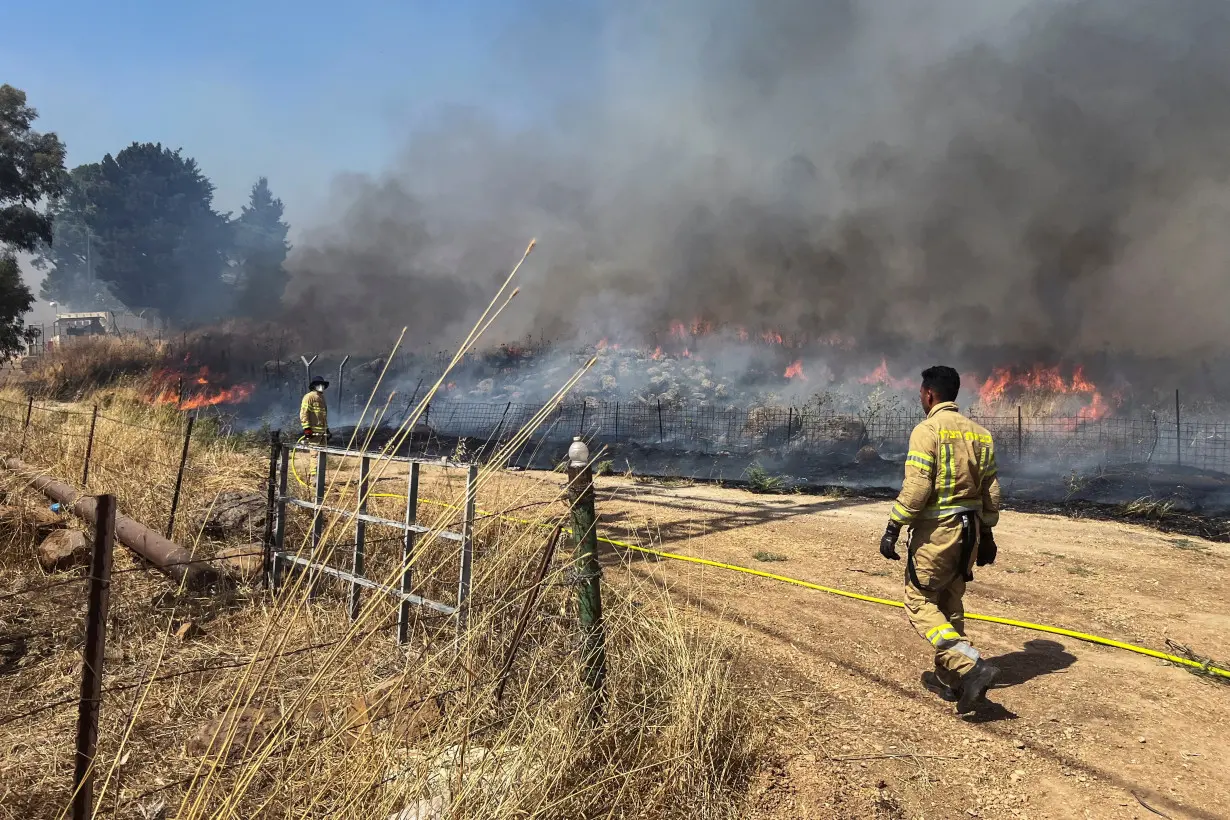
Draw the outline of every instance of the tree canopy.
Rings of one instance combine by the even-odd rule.
[[[34,263],[46,272],[39,295],[78,309],[113,309],[124,306],[134,311],[150,310],[170,323],[210,320],[231,314],[267,318],[278,312],[288,277],[283,267],[289,249],[283,202],[274,196],[265,177],[258,180],[237,220],[214,209],[214,187],[193,159],[159,144],[135,143],[113,156],[108,154],[100,162],[77,166],[67,177],[64,195],[50,208],[55,226],[53,242],[43,245]]]
[[[226,310],[226,290],[223,280],[232,235],[228,215],[213,210],[214,184],[201,172],[195,160],[159,144],[134,143],[114,156],[107,154],[100,163],[74,168],[73,179],[79,183],[83,205],[73,212],[82,216],[99,254],[93,266],[96,277],[107,284],[116,298],[132,310],[153,309],[167,321],[214,318]]]
[[[239,217],[234,223],[235,243],[233,255],[238,289],[238,306],[241,314],[258,318],[267,318],[275,314],[279,308],[288,278],[284,265],[290,246],[287,241],[289,227],[283,220],[284,204],[271,193],[267,179],[262,176],[251,189],[249,203],[244,206]]]
[[[31,337],[25,326],[24,316],[32,307],[35,298],[22,280],[15,251],[33,252],[53,239],[53,217],[37,207],[60,196],[65,183],[64,162],[65,148],[54,133],[38,133],[31,128],[38,115],[36,110],[28,105],[26,93],[7,84],[0,86],[0,358],[7,359],[20,352]]]

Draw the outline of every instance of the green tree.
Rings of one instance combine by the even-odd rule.
[[[33,263],[37,269],[45,271],[39,294],[43,300],[57,302],[71,310],[115,310],[123,307],[112,295],[105,283],[96,277],[100,247],[85,218],[91,206],[86,193],[91,181],[91,174],[96,176],[102,166],[95,164],[72,169],[63,195],[48,209],[54,221],[52,242],[42,246]]]
[[[288,278],[284,265],[290,246],[287,241],[289,226],[283,221],[284,207],[282,201],[272,195],[266,178],[262,176],[252,188],[249,203],[244,206],[238,219],[234,223],[234,258],[239,313],[258,318],[268,318],[278,313]]]
[[[34,131],[31,126],[37,118],[37,111],[28,105],[25,93],[9,85],[0,85],[0,359],[9,359],[24,349],[32,338],[23,317],[32,308],[34,297],[22,279],[15,251],[35,252],[43,245],[52,243],[53,217],[37,208],[41,202],[54,200],[62,191],[65,178],[63,144],[54,133],[43,134]]]
[[[228,215],[213,210],[214,184],[201,172],[195,160],[157,144],[134,143],[116,155],[106,155],[100,164],[79,168],[84,200],[84,218],[99,254],[94,268],[96,277],[108,285],[115,298],[133,310],[152,309],[168,323],[215,318],[230,308],[230,292],[223,279],[231,246],[232,233]]]

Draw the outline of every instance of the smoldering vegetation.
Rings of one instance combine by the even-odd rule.
[[[409,324],[411,345],[458,336],[472,292],[488,288],[532,234],[541,241],[517,304],[500,322],[508,339],[531,333],[569,339],[661,332],[675,317],[853,340],[862,352],[947,356],[966,366],[1110,356],[1191,366],[1221,357],[1230,303],[1222,272],[1228,257],[1225,137],[1230,129],[1230,8],[1217,0],[1004,1],[977,6],[951,0],[914,8],[886,0],[763,3],[685,1],[668,4],[633,3],[606,10],[592,69],[592,92],[528,126],[514,128],[476,111],[449,111],[409,137],[398,161],[382,173],[338,179],[331,225],[308,234],[294,258],[290,303],[308,314],[321,346],[384,347],[393,327]],[[509,71],[548,67],[554,37],[572,29],[565,22],[537,25]]]

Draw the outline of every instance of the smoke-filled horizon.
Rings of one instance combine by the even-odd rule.
[[[660,4],[624,3],[604,20],[598,84],[587,100],[561,105],[553,119],[513,133],[477,111],[453,111],[411,136],[397,162],[380,175],[347,175],[335,181],[333,222],[307,233],[292,259],[291,305],[310,313],[321,347],[382,347],[406,324],[411,345],[455,345],[533,236],[540,244],[522,273],[523,293],[491,332],[500,339],[539,334],[563,339],[644,334],[687,319],[854,339],[864,353],[1015,346],[1059,358],[1114,351],[1145,358],[1223,354],[1230,317],[1230,185],[1230,50],[1230,7],[1221,0],[946,0],[923,5],[884,0],[689,0]],[[526,53],[549,52],[555,30],[538,28],[524,40]]]

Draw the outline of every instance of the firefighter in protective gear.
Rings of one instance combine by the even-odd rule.
[[[923,371],[920,399],[927,418],[915,427],[910,438],[902,489],[890,514],[890,521],[881,540],[880,553],[887,559],[900,560],[895,547],[902,526],[911,528],[907,551],[904,605],[911,624],[934,648],[935,672],[923,674],[924,686],[957,705],[958,714],[972,711],[998,676],[999,669],[985,662],[966,636],[962,598],[966,582],[974,579],[970,568],[994,563],[996,548],[991,529],[998,524],[1000,495],[993,439],[986,429],[961,415],[955,403],[960,385],[959,374],[951,367],[937,366]]]
[[[329,436],[327,404],[325,399],[324,392],[330,383],[321,377],[315,377],[310,381],[309,390],[302,399],[300,409],[300,420],[303,431],[303,436],[306,441],[313,444],[328,445]]]

